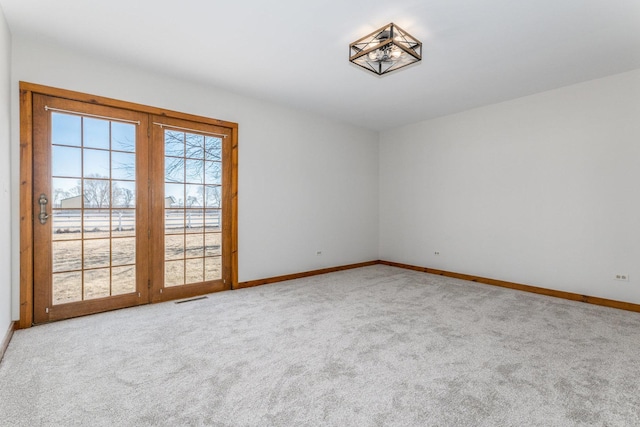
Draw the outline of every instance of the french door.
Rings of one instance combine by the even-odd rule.
[[[230,221],[231,191],[223,184],[232,181],[231,167],[223,167],[231,164],[230,129],[160,116],[151,116],[152,146],[158,148],[151,151],[151,171],[152,213],[151,248],[154,264],[151,269],[151,281],[153,285],[152,302],[185,297],[231,288],[228,274],[231,257],[231,225]]]
[[[61,98],[34,94],[32,103],[33,113],[33,322],[38,323],[164,300],[187,297],[230,288],[231,248],[231,148],[229,128]]]

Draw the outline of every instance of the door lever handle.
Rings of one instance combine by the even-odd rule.
[[[39,200],[40,207],[39,220],[41,224],[46,224],[47,221],[50,216],[46,211],[46,205],[48,204],[48,200],[45,194],[44,193],[40,195]]]

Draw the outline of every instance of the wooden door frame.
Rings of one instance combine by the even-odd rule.
[[[159,269],[160,260],[165,262],[165,226],[162,218],[155,217],[156,222],[151,228],[150,243],[150,256],[154,263],[151,267],[150,274],[150,299],[152,303],[176,299],[187,298],[207,293],[233,289],[230,271],[223,269],[221,279],[212,282],[166,287],[164,278],[166,274],[162,265]],[[212,133],[222,136],[221,160],[223,165],[232,163],[231,159],[233,142],[228,136],[229,128],[221,127],[214,127],[207,124],[162,116],[151,115],[151,145],[156,143],[164,147],[164,129],[170,130]],[[162,177],[162,179],[151,179],[151,213],[165,212],[165,153],[151,153],[149,175],[156,177]],[[233,205],[231,201],[231,188],[223,189],[222,211],[223,231],[233,227],[227,222],[227,218],[235,222],[231,216],[229,207]],[[222,232],[222,265],[229,265],[233,247],[230,240],[232,233]],[[223,168],[223,182],[233,182],[231,175],[231,168]]]
[[[34,279],[33,274],[34,262],[33,231],[34,223],[33,196],[33,94],[39,94],[139,112],[209,124],[230,129],[232,147],[230,167],[231,181],[231,258],[231,289],[237,288],[238,280],[238,232],[237,227],[238,197],[238,124],[230,122],[199,116],[93,95],[20,81],[19,85],[20,97],[20,205],[20,304],[18,328],[29,328],[33,323],[33,308],[34,298],[33,289]]]
[[[137,191],[135,201],[135,246],[135,290],[119,294],[87,299],[52,304],[53,290],[51,281],[53,277],[52,253],[56,239],[53,233],[56,211],[53,201],[53,188],[48,188],[51,184],[53,162],[52,157],[53,150],[51,110],[80,112],[88,117],[108,117],[116,121],[120,119],[138,123],[135,127],[135,181],[138,188],[144,188],[144,183],[149,181],[149,140],[147,136],[149,125],[149,117],[146,113],[65,99],[33,93],[33,155],[34,163],[33,186],[35,199],[32,207],[37,215],[40,209],[38,194],[47,194],[51,201],[50,214],[52,218],[43,224],[34,221],[33,233],[34,243],[34,253],[40,259],[34,266],[34,307],[33,322],[37,324],[148,303],[149,243],[145,232],[149,227],[149,201],[150,193],[146,191]],[[79,242],[88,242],[86,233],[81,233]],[[78,179],[82,180],[87,175],[80,171]],[[81,217],[93,210],[81,210]],[[107,173],[108,182],[112,182],[111,174]],[[109,242],[114,242],[109,231],[108,238]],[[113,215],[113,210],[109,209],[109,216]],[[85,148],[77,147],[78,153]],[[46,258],[38,254],[47,254]]]

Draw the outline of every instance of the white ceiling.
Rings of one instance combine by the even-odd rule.
[[[98,1],[76,0],[0,0],[13,36],[48,40],[71,48],[254,97],[305,110],[370,129],[381,130],[629,70],[640,67],[640,0],[241,0],[120,0]],[[392,21],[423,42],[423,59],[421,63],[380,78],[348,63],[348,43]]]

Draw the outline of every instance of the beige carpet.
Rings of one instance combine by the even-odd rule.
[[[116,311],[17,331],[0,367],[0,426],[102,426],[189,425],[241,426],[588,426],[640,426],[640,314],[546,297],[384,266],[375,266],[249,289],[212,294],[207,299],[180,304],[168,303]]]

